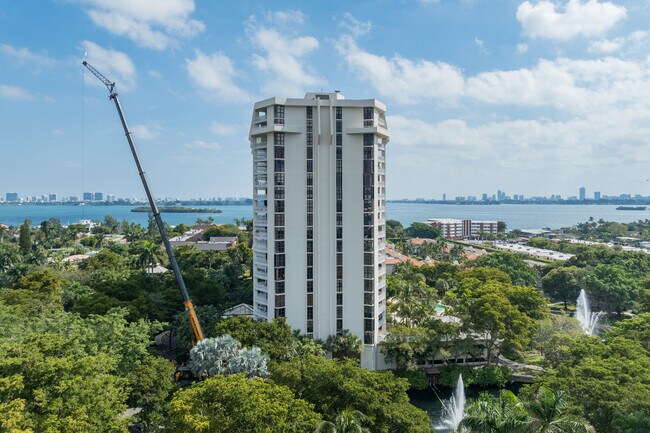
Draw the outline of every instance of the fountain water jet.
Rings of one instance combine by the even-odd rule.
[[[440,426],[436,427],[437,430],[448,429],[453,432],[457,431],[459,425],[464,417],[465,403],[466,403],[464,387],[462,375],[459,375],[453,397],[447,401],[443,403],[442,417]]]
[[[580,323],[582,328],[587,335],[594,335],[597,326],[602,312],[592,312],[590,304],[585,290],[581,289],[576,305],[575,317]]]

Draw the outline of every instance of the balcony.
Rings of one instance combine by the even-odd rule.
[[[254,162],[259,162],[268,160],[267,159],[267,153],[264,151],[256,151],[254,154]]]
[[[258,115],[253,117],[252,122],[252,124],[253,128],[266,127],[268,123],[268,118],[266,114],[267,113],[259,113]]]
[[[261,239],[265,240],[268,238],[268,234],[267,230],[261,230],[259,229],[254,231],[253,235],[255,239]]]
[[[266,268],[267,267],[256,267],[254,271],[254,275],[257,277],[262,278],[267,278],[268,276],[268,272]]]
[[[250,146],[254,149],[266,149],[267,145],[267,141],[266,137],[257,137]]]
[[[268,286],[266,281],[265,280],[255,279],[254,283],[254,287],[257,291],[259,289],[266,291]]]
[[[261,217],[259,218],[254,218],[254,226],[261,226],[266,227],[267,225],[267,219],[266,217],[262,218]]]

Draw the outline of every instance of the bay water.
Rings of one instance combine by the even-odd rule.
[[[399,220],[405,227],[416,221],[425,221],[429,218],[449,218],[504,221],[509,229],[554,228],[568,227],[589,220],[590,216],[597,220],[615,221],[625,223],[650,218],[650,210],[638,211],[618,211],[615,205],[543,205],[531,204],[465,205],[417,203],[400,203],[388,202],[387,206],[387,219]],[[147,224],[149,214],[130,212],[136,206],[106,205],[89,206],[55,205],[4,204],[0,206],[0,224],[17,225],[28,219],[37,224],[50,218],[57,218],[65,225],[75,223],[82,219],[103,220],[107,214],[121,221],[125,220],[143,225]],[[252,218],[252,205],[225,205],[221,206],[200,206],[218,209],[223,213],[163,213],[163,220],[170,225],[194,223],[198,217],[204,219],[212,217],[215,223],[232,223],[235,219]]]

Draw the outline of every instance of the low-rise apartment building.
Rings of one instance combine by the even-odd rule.
[[[478,237],[484,234],[498,234],[499,221],[475,221],[467,219],[431,218],[426,223],[430,225],[441,229],[443,236],[448,239],[458,239]]]

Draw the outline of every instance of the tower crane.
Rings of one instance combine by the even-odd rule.
[[[109,99],[113,101],[117,110],[127,140],[148,200],[154,218],[162,239],[165,249],[173,270],[175,277],[183,298],[183,302],[193,334],[195,343],[204,339],[201,327],[192,302],[190,298],[181,272],[175,257],[170,243],[159,211],[148,184],[145,173],[141,163],[120,103],[117,92],[115,91],[116,83],[107,78],[87,62],[83,60],[83,65],[97,78],[106,86],[109,92]]]

